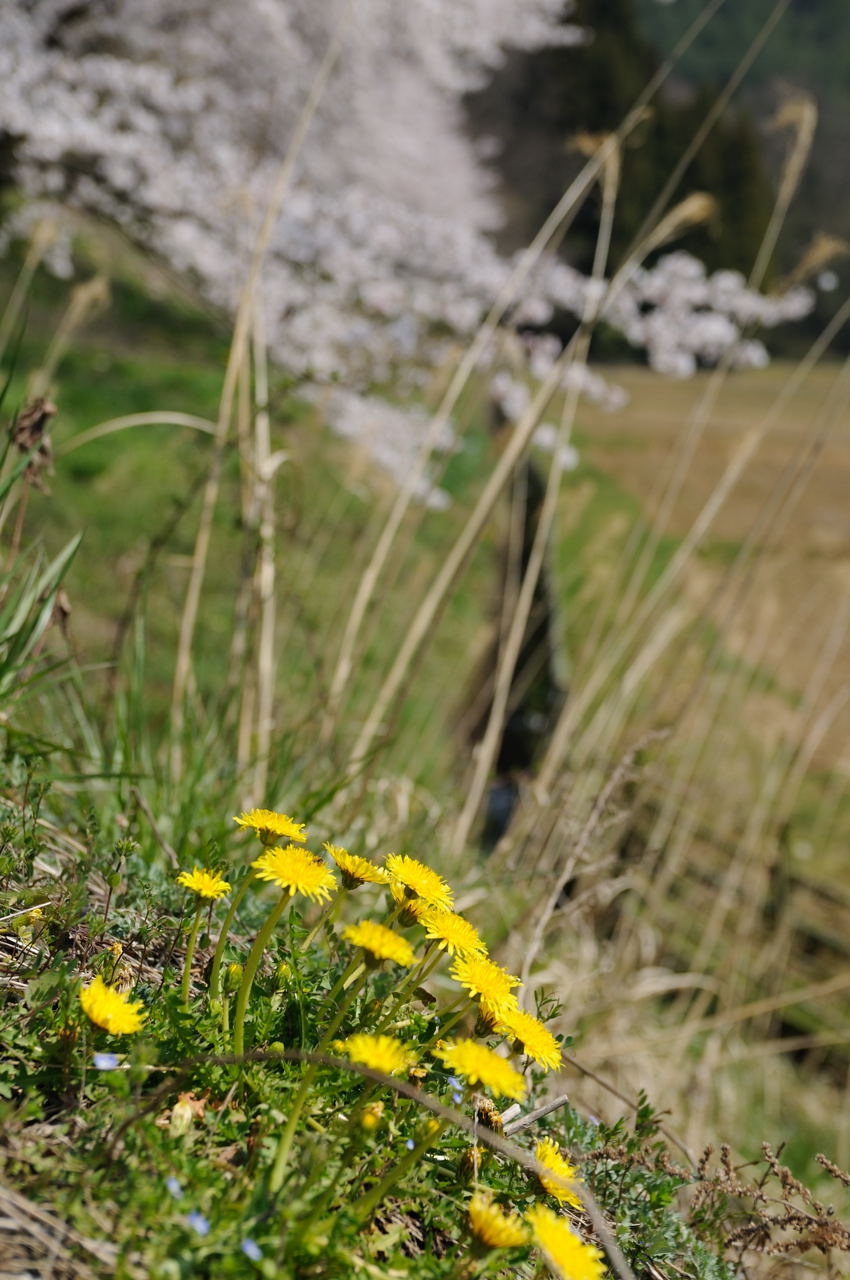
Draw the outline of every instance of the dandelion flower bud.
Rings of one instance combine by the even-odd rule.
[[[193,1121],[193,1109],[190,1103],[181,1096],[172,1108],[169,1125],[169,1134],[173,1137],[181,1137],[188,1133]]]
[[[380,1101],[376,1101],[367,1105],[363,1110],[360,1117],[360,1122],[362,1129],[368,1133],[375,1131],[382,1121],[384,1109],[384,1103]]]

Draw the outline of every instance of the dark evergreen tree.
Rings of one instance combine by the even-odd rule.
[[[599,134],[615,130],[657,68],[659,56],[637,28],[632,0],[578,0],[570,19],[586,26],[592,37],[586,45],[513,54],[484,90],[469,99],[470,117],[476,130],[499,139],[500,151],[497,166],[506,191],[508,223],[504,236],[506,249],[528,242],[584,161],[573,142],[580,133]],[[710,268],[722,265],[749,270],[770,211],[771,193],[753,122],[741,112],[729,113],[717,123],[682,179],[674,200],[694,190],[708,190],[718,202],[718,215],[712,226],[696,231],[680,244],[698,254]],[[634,239],[658,193],[714,101],[715,90],[707,86],[696,92],[681,85],[655,104],[649,119],[626,144],[611,253],[616,264]],[[562,250],[578,268],[589,269],[598,225],[599,197],[595,192],[579,213]]]

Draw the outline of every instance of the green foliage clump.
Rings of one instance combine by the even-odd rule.
[[[538,1018],[521,1012],[512,990],[519,982],[491,960],[475,928],[452,908],[452,890],[434,870],[415,859],[390,855],[382,866],[326,842],[322,855],[309,851],[301,824],[267,809],[242,815],[242,847],[229,852],[225,836],[212,850],[211,865],[157,876],[126,875],[140,851],[128,836],[110,842],[91,810],[75,823],[82,839],[65,835],[32,764],[11,753],[7,764],[25,793],[8,792],[0,820],[2,973],[0,1099],[2,1180],[55,1214],[77,1253],[104,1275],[160,1277],[387,1274],[434,1277],[524,1274],[532,1247],[557,1278],[602,1280],[604,1248],[613,1270],[626,1264],[641,1278],[671,1271],[709,1280],[730,1280],[725,1245],[741,1238],[734,1214],[749,1195],[747,1246],[772,1242],[766,1178],[746,1186],[724,1156],[718,1174],[674,1160],[659,1117],[642,1094],[631,1119],[603,1124],[558,1099],[555,1109],[535,1106],[565,1046],[544,1026],[558,1006],[538,992]],[[786,1196],[782,1229],[811,1246],[816,1221],[840,1249],[850,1237],[769,1153],[765,1164]]]

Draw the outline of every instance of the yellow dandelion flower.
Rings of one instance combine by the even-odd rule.
[[[496,1007],[493,1011],[493,1024],[495,1031],[509,1037],[520,1046],[521,1051],[545,1068],[551,1070],[557,1069],[561,1062],[561,1049],[559,1043],[541,1021],[519,1008],[515,999],[511,998]]]
[[[475,955],[457,956],[450,969],[450,976],[474,996],[480,997],[486,1004],[486,1010],[496,1012],[503,1003],[511,998],[511,989],[520,984],[520,979],[511,975],[500,966],[485,956]]]
[[[126,995],[106,985],[99,975],[89,985],[80,991],[80,1000],[83,1010],[93,1023],[113,1034],[129,1034],[137,1031],[141,1028],[146,1015],[140,1011],[142,1007],[142,1001],[131,1002]]]
[[[177,877],[177,883],[206,899],[218,899],[224,896],[232,886],[217,872],[199,868],[195,866],[192,872],[182,872]]]
[[[342,933],[343,938],[355,945],[369,952],[371,956],[378,960],[390,960],[402,966],[410,966],[415,960],[413,949],[408,941],[385,926],[376,922],[363,921],[346,927]]]
[[[504,1058],[490,1049],[471,1039],[461,1039],[447,1044],[441,1049],[435,1048],[435,1053],[451,1071],[465,1077],[470,1085],[479,1084],[489,1089],[496,1095],[519,1099],[525,1095],[525,1083],[522,1075]]]
[[[336,883],[330,870],[321,859],[311,852],[290,844],[285,849],[279,848],[269,849],[250,864],[256,871],[258,879],[271,882],[292,896],[297,892],[316,900],[329,899]]]
[[[421,898],[431,906],[447,909],[452,907],[453,893],[449,885],[434,871],[424,864],[406,855],[391,854],[386,860],[386,869],[391,878],[391,890],[396,901],[403,902],[409,898]]]
[[[303,843],[307,838],[303,824],[297,823],[287,815],[266,809],[251,809],[233,818],[241,827],[254,830],[264,844],[270,844],[283,839]]]
[[[582,1202],[570,1185],[580,1180],[577,1168],[562,1155],[557,1145],[552,1139],[547,1137],[538,1141],[535,1151],[535,1159],[555,1176],[550,1178],[543,1173],[538,1173],[539,1179],[545,1190],[561,1203],[565,1203],[577,1208],[582,1208]]]
[[[471,1229],[478,1239],[491,1248],[511,1248],[525,1244],[528,1239],[528,1231],[517,1214],[505,1214],[494,1202],[491,1194],[484,1190],[477,1190],[473,1195],[469,1205],[469,1216]]]
[[[459,955],[486,954],[486,947],[477,930],[462,916],[452,911],[432,907],[428,907],[417,915],[420,923],[424,926],[427,937],[436,940],[440,948],[447,951],[450,956]]]
[[[543,1204],[535,1204],[526,1212],[526,1220],[531,1227],[535,1242],[544,1254],[547,1263],[560,1280],[603,1280],[606,1270],[603,1255],[599,1249],[583,1241],[570,1227],[567,1219]]]
[[[326,842],[322,845],[341,871],[343,887],[350,890],[364,883],[372,883],[385,885],[389,883],[390,878],[386,871],[360,856],[351,854],[341,847]]]
[[[400,926],[406,928],[421,924],[424,916],[431,908],[424,900],[415,898],[404,899],[401,905],[401,910],[397,918]],[[396,891],[391,889],[395,897]]]
[[[406,1073],[416,1062],[416,1054],[405,1044],[391,1036],[360,1033],[354,1035],[339,1043],[338,1047],[351,1061],[388,1075],[396,1075]]]

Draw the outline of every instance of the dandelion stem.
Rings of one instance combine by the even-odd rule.
[[[399,998],[406,994],[411,989],[421,984],[434,968],[441,956],[441,951],[438,942],[432,942],[419,964],[413,970],[397,993]]]
[[[420,963],[397,990],[390,1008],[376,1028],[376,1034],[380,1033],[391,1024],[402,1005],[407,999],[411,990],[420,985],[427,977],[436,965],[441,957],[442,953],[437,943],[433,943]]]
[[[222,926],[213,959],[210,978],[209,991],[210,1001],[217,1000],[220,996],[220,972],[223,955],[230,929],[237,910],[247,889],[255,876],[254,871],[249,868],[234,895]]]
[[[281,916],[291,900],[291,894],[283,894],[257,935],[245,963],[241,983],[238,991],[234,1015],[233,1044],[234,1053],[240,1057],[244,1052],[244,1022],[247,1006],[257,969],[264,950],[270,939],[273,931]]]
[[[346,891],[342,889],[326,907],[321,914],[301,946],[301,951],[307,951],[313,942],[321,928],[327,923],[332,923],[337,917]]]
[[[450,1019],[441,1026],[439,1035],[443,1036],[462,1018],[466,1015],[468,1007],[464,1006],[457,1011]]]
[[[340,976],[326,998],[319,1013],[320,1020],[325,1011],[333,1004],[339,995],[355,977],[359,976],[361,969],[366,967],[360,957],[355,956]]]
[[[358,1130],[358,1122],[371,1098],[380,1090],[381,1085],[373,1083],[366,1086],[351,1109],[351,1117],[349,1123],[349,1137],[339,1155],[340,1170],[348,1170],[356,1167],[351,1160],[352,1154],[363,1146],[363,1135]],[[318,1195],[304,1221],[302,1231],[306,1235],[314,1221],[325,1211],[332,1198],[341,1190],[341,1178],[335,1174],[322,1192]],[[306,1200],[308,1193],[326,1170],[324,1166],[316,1162],[305,1180],[299,1188],[299,1198]],[[370,1157],[368,1155],[361,1160],[357,1177],[346,1188],[348,1195],[357,1188],[368,1170]]]
[[[196,907],[194,918],[188,938],[181,989],[181,1003],[184,1010],[188,1010],[189,1004],[189,991],[192,965],[203,905],[203,900],[199,898]]]
[[[443,1131],[445,1124],[431,1120],[426,1123],[426,1135],[394,1166],[387,1172],[381,1181],[362,1197],[348,1211],[356,1220],[361,1221],[367,1218],[389,1191],[425,1153],[434,1143]]]
[[[470,998],[467,992],[463,991],[453,1000],[448,1003],[441,1011],[441,1016],[451,1013],[462,1005],[465,1007],[470,1002]]]
[[[319,1063],[314,1062],[309,1067],[290,1110],[286,1125],[280,1139],[270,1177],[269,1186],[271,1194],[276,1194],[282,1183],[296,1128],[308,1094],[319,1069]],[[368,974],[364,971],[357,982],[353,984],[340,1004],[336,1014],[327,1028],[314,1052],[318,1054],[323,1053],[344,1019],[354,1000],[364,985]]]
[[[466,997],[462,1005],[448,1021],[441,1022],[433,1036],[422,1047],[423,1051],[430,1049],[438,1039],[443,1038],[450,1029],[455,1026],[458,1021],[468,1013],[473,1004],[472,998]],[[456,1005],[457,1001],[441,1012],[441,1018]]]
[[[381,923],[388,928],[392,927],[404,908],[405,904],[404,902],[394,904],[394,908],[386,916]]]

